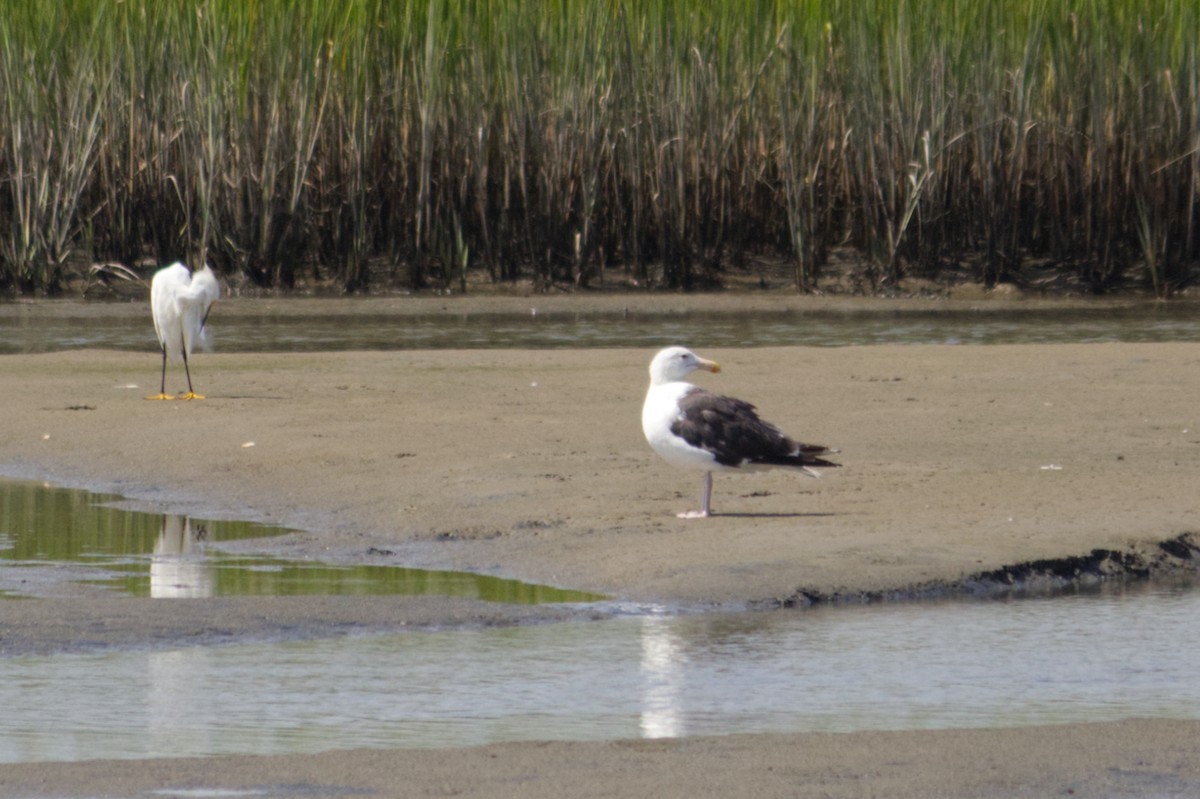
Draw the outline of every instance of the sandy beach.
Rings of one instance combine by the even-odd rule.
[[[157,390],[158,360],[153,353],[90,351],[0,356],[0,474],[124,494],[135,505],[207,517],[248,519],[297,529],[296,535],[236,543],[234,547],[292,558],[468,570],[601,593],[632,602],[695,608],[795,613],[807,602],[862,601],[1043,587],[1131,575],[1165,578],[1193,572],[1200,521],[1195,498],[1200,459],[1200,350],[1193,344],[1128,344],[721,349],[688,342],[723,365],[722,373],[695,377],[706,388],[746,398],[793,436],[837,447],[842,467],[815,481],[786,473],[716,476],[713,519],[684,521],[673,515],[697,504],[701,478],[660,463],[640,436],[639,415],[651,350],[425,351],[197,355],[192,372],[203,402],[147,402],[142,396]],[[318,756],[0,765],[0,794],[7,796],[141,796],[158,789],[264,790],[263,795],[647,796],[1179,796],[1200,793],[1200,722],[1145,720],[1031,729],[829,735],[768,735],[602,743],[507,744],[453,751],[359,751]],[[265,636],[306,619],[315,636],[410,626],[552,621],[565,611],[548,608],[513,609],[439,599],[235,598],[165,603],[103,596],[77,585],[64,595],[3,604],[0,646],[11,653],[69,651],[85,646],[158,646]],[[167,388],[182,388],[182,372],[171,371]]]

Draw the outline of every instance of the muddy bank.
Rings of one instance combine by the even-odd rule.
[[[1172,581],[1189,584],[1200,574],[1200,537],[1195,533],[1185,533],[1163,541],[1134,544],[1123,550],[1095,549],[1084,555],[1028,561],[970,575],[958,581],[933,581],[913,586],[877,591],[827,593],[800,589],[789,597],[753,603],[758,608],[784,607],[791,608],[818,605],[845,605],[929,599],[977,599],[1049,596],[1084,590],[1149,581]]]
[[[296,596],[155,600],[90,596],[86,599],[3,600],[4,617],[0,625],[0,657],[9,657],[71,653],[85,654],[113,648],[155,650],[237,643],[295,641],[356,635],[456,628],[467,629],[502,625],[537,624],[580,618],[580,610],[551,606],[511,606],[445,597]],[[599,617],[599,611],[586,611],[588,615]]]

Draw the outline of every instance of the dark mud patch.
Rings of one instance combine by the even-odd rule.
[[[1200,573],[1200,533],[1188,532],[1160,542],[1133,544],[1123,550],[1095,549],[1085,555],[1027,561],[973,574],[956,581],[937,580],[894,589],[858,591],[827,591],[799,588],[790,596],[757,602],[758,607],[804,607],[816,605],[844,605],[931,599],[1043,596],[1093,589],[1120,582],[1171,579],[1193,576]]]
[[[503,605],[458,597],[422,596],[367,596],[296,595],[292,596],[247,596],[158,600],[122,597],[44,598],[5,603],[0,633],[0,658],[51,655],[70,653],[89,654],[114,650],[157,650],[202,646],[221,646],[244,643],[275,643],[429,630],[476,629],[555,623],[581,618],[606,619],[607,611],[546,605]]]

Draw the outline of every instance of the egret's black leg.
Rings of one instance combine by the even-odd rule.
[[[193,389],[190,375],[186,345],[181,347],[183,355],[183,359],[188,387],[188,392],[180,398],[187,400],[198,399],[204,399],[204,396],[196,394]]]
[[[169,400],[175,398],[171,395],[166,394],[165,389],[165,375],[167,364],[167,354],[165,344],[161,346],[162,354],[162,365],[160,387],[160,391],[159,395],[146,397],[146,399],[159,400]]]

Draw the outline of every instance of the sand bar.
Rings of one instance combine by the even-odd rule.
[[[713,349],[689,342],[724,365],[722,374],[697,377],[708,388],[741,396],[793,435],[838,447],[844,467],[817,481],[786,474],[716,477],[713,520],[682,521],[673,514],[695,504],[701,481],[658,462],[641,439],[638,418],[650,352],[634,349],[439,351],[198,355],[194,375],[205,402],[146,402],[158,379],[153,353],[86,351],[0,357],[0,473],[123,494],[145,508],[264,521],[302,531],[291,537],[240,543],[236,546],[285,557],[470,570],[604,593],[632,602],[733,610],[813,597],[897,596],[1019,563],[1086,556],[1098,549],[1175,574],[1188,560],[1164,558],[1160,543],[1200,529],[1195,499],[1200,461],[1200,351],[1195,344],[1131,344]],[[311,785],[335,795],[612,795],[729,794],[742,785],[763,796],[930,796],[1022,796],[1087,789],[1100,796],[1153,795],[1200,787],[1200,724],[1147,721],[1010,731],[740,737],[608,744],[517,744],[450,752],[365,752],[308,757],[0,766],[0,794],[27,796],[90,795],[140,796],[151,787]],[[206,629],[214,642],[270,633],[309,618],[317,634],[435,624],[553,621],[555,609],[510,610],[435,600],[206,600],[175,615],[150,600],[98,598],[79,587],[75,596],[5,603],[0,639],[25,652],[75,649],[85,631],[94,646],[174,645]]]

